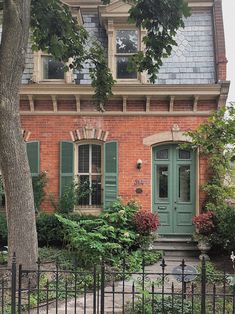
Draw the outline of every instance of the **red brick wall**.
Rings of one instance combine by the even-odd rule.
[[[111,116],[96,117],[74,116],[38,115],[31,116],[22,116],[22,128],[31,132],[30,140],[40,140],[40,157],[41,171],[47,171],[49,181],[48,186],[48,190],[56,195],[59,193],[59,142],[62,140],[71,140],[70,131],[89,125],[95,128],[101,129],[109,132],[108,141],[114,139],[118,141],[119,159],[118,157],[119,173],[119,194],[124,200],[135,199],[139,201],[145,209],[151,209],[151,147],[143,145],[143,139],[148,136],[165,131],[170,131],[174,123],[178,124],[182,131],[185,131],[196,128],[206,117],[187,117],[179,116],[175,117],[171,116],[162,117],[154,116]],[[136,179],[140,179],[144,182],[142,194],[135,194],[136,187],[134,183]],[[201,162],[200,171],[200,184],[205,180],[205,162]],[[140,158],[144,162],[140,171],[136,168],[136,161]],[[203,194],[200,194],[200,203],[203,203]],[[49,203],[47,203],[47,210],[51,210]]]
[[[213,10],[214,16],[214,29],[215,35],[214,33],[215,39],[215,49],[216,55],[217,75],[217,80],[226,80],[226,68],[227,62],[225,45],[224,28],[223,24],[222,5],[222,1],[220,0],[214,0],[214,12]]]

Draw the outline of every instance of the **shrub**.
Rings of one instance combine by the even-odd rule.
[[[64,235],[69,248],[77,252],[81,263],[82,259],[87,266],[90,262],[91,266],[99,261],[102,256],[108,258],[114,255],[120,254],[124,251],[132,250],[136,244],[136,234],[134,230],[133,217],[138,209],[138,205],[134,202],[130,202],[126,205],[117,200],[109,210],[102,213],[95,219],[81,219],[75,222],[70,219],[66,219],[60,216],[57,216],[59,220],[64,226]]]
[[[231,251],[235,251],[235,207],[229,206],[228,206],[223,209],[217,210],[216,213],[215,218],[216,230],[212,238],[212,244],[216,247],[221,249],[221,248],[231,253]]]
[[[38,240],[39,246],[57,246],[61,247],[63,244],[63,238],[62,225],[58,220],[54,214],[50,214],[42,213],[38,215],[36,222],[38,236]]]
[[[211,234],[215,229],[214,219],[215,217],[214,213],[210,211],[206,212],[205,212],[193,217],[193,224],[195,225],[197,233],[201,235],[207,236]]]
[[[146,210],[139,210],[134,216],[134,224],[137,231],[139,233],[143,235],[148,235],[151,233],[156,231],[159,225],[159,219],[158,215]]]
[[[81,199],[82,199],[91,193],[91,190],[89,186],[89,182],[86,181],[81,184],[79,184],[76,182],[74,182],[66,187],[63,194],[59,199],[58,202],[56,202],[53,195],[50,195],[50,198],[52,205],[57,212],[64,214],[68,214],[73,212],[75,206],[80,204],[79,203]]]

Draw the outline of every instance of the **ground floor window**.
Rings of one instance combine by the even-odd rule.
[[[102,146],[99,144],[95,144],[82,144],[78,145],[78,166],[77,164],[78,173],[77,171],[78,182],[80,186],[81,197],[79,199],[79,205],[84,206],[101,206],[102,202]]]

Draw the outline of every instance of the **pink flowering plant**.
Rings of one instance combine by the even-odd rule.
[[[203,239],[209,241],[210,241],[211,238],[215,230],[215,224],[214,222],[215,218],[215,214],[211,211],[206,211],[208,212],[204,212],[198,215],[193,217],[193,224],[195,225],[196,231],[195,239],[197,240],[201,240]]]

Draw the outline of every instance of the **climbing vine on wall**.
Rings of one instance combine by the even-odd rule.
[[[203,191],[205,191],[207,195],[205,206],[205,210],[212,210],[223,209],[226,205],[226,200],[230,198],[234,195],[234,186],[232,186],[231,181],[232,174],[231,159],[235,152],[235,109],[234,104],[231,103],[227,108],[224,107],[213,113],[207,122],[203,123],[194,131],[190,131],[186,134],[191,137],[192,141],[190,144],[183,145],[194,149],[199,148],[200,155],[205,156],[208,161],[208,178],[206,182],[202,187]]]

